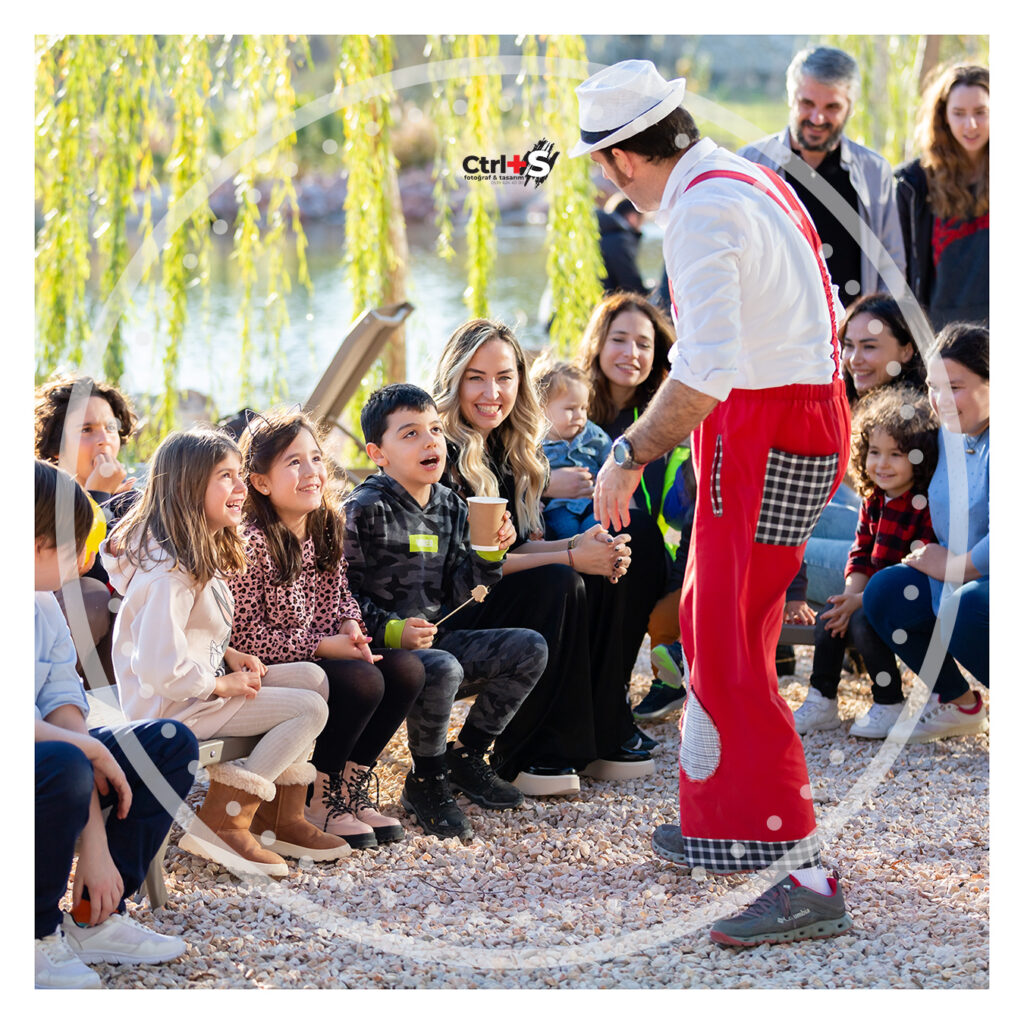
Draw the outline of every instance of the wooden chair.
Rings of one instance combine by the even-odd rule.
[[[352,326],[304,406],[304,410],[311,415],[336,425],[345,407],[354,396],[371,365],[380,354],[389,337],[406,319],[415,307],[408,301],[397,304],[367,310]]]

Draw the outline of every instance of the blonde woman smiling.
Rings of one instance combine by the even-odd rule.
[[[625,672],[622,627],[628,592],[615,584],[626,575],[630,562],[629,535],[611,536],[598,525],[572,539],[547,541],[532,538],[542,536],[541,496],[549,474],[540,446],[546,425],[528,377],[523,349],[508,326],[477,318],[459,326],[445,345],[432,389],[449,444],[446,482],[464,496],[505,496],[520,541],[507,555],[503,578],[483,603],[471,606],[454,617],[452,628],[530,627],[545,636],[550,654],[545,672],[495,744],[495,768],[529,795],[552,795],[579,791],[578,771],[596,778],[617,780],[637,777],[653,770],[648,752],[626,748],[635,731],[624,693],[630,677]]]

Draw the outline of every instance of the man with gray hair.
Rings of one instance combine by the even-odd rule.
[[[789,125],[776,135],[766,137],[741,149],[738,154],[781,173],[806,207],[822,241],[830,275],[839,288],[842,301],[847,305],[862,294],[888,290],[881,273],[886,251],[898,270],[901,282],[905,271],[905,252],[896,209],[892,167],[881,155],[848,139],[843,131],[860,91],[860,73],[855,59],[833,47],[819,46],[798,52],[787,69],[787,92],[790,110]],[[871,235],[881,243],[880,250]]]

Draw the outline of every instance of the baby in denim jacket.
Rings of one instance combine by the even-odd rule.
[[[550,428],[542,447],[552,469],[568,467],[586,467],[595,477],[610,451],[611,441],[606,432],[587,418],[590,396],[590,384],[584,371],[566,362],[551,362],[541,359],[534,366],[533,381]],[[595,524],[592,498],[553,498],[544,505],[545,539],[558,539],[571,537],[586,530]]]

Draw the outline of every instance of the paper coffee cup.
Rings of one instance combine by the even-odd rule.
[[[474,550],[481,551],[495,552],[499,550],[497,534],[500,529],[507,503],[506,499],[494,497],[469,497],[467,501],[469,512],[469,521],[471,545]]]

